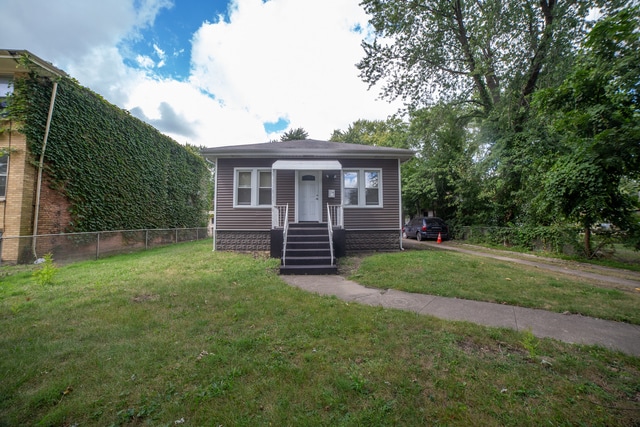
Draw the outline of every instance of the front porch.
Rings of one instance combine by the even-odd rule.
[[[278,205],[273,207],[273,225],[271,233],[271,257],[281,259],[280,274],[337,274],[337,258],[346,255],[346,237],[343,225],[342,205],[326,205],[326,222],[307,221],[289,223],[289,205]]]

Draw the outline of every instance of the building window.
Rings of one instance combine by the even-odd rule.
[[[6,97],[10,96],[13,91],[12,81],[10,77],[0,76],[0,117],[5,118],[9,115],[8,114],[7,107],[8,105]]]
[[[5,155],[0,157],[0,199],[4,199],[6,196],[7,179],[8,169],[8,162],[9,156]]]
[[[6,98],[6,97],[11,95],[13,92],[13,84],[12,80],[10,76],[0,76],[0,99]]]
[[[381,190],[382,192],[381,170],[377,169],[361,169],[359,170],[347,170],[343,171],[343,203],[345,206],[364,207],[382,207],[382,199]]]
[[[272,179],[271,170],[249,169],[236,169],[234,180],[234,207],[271,206],[272,184]]]

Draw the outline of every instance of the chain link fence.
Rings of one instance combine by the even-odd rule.
[[[52,234],[32,236],[1,236],[0,241],[0,261],[3,265],[24,264],[29,264],[42,257],[46,254],[51,254],[56,262],[66,263],[84,260],[97,259],[116,254],[127,253],[177,243],[200,240],[210,238],[209,228],[154,229],[92,232],[80,233]]]

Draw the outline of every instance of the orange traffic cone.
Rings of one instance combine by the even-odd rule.
[[[439,233],[437,239],[437,244],[440,244],[442,242],[441,233]]]

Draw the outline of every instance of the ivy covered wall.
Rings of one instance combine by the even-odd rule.
[[[194,147],[183,146],[121,109],[109,103],[100,96],[70,79],[62,78],[59,82],[50,131],[45,151],[45,168],[53,189],[63,194],[70,202],[71,221],[66,230],[70,232],[159,228],[196,227],[206,225],[207,190],[210,174],[205,162]],[[50,79],[32,75],[15,80],[10,109],[12,119],[22,124],[21,132],[26,135],[29,148],[36,160],[40,157],[53,84]]]

